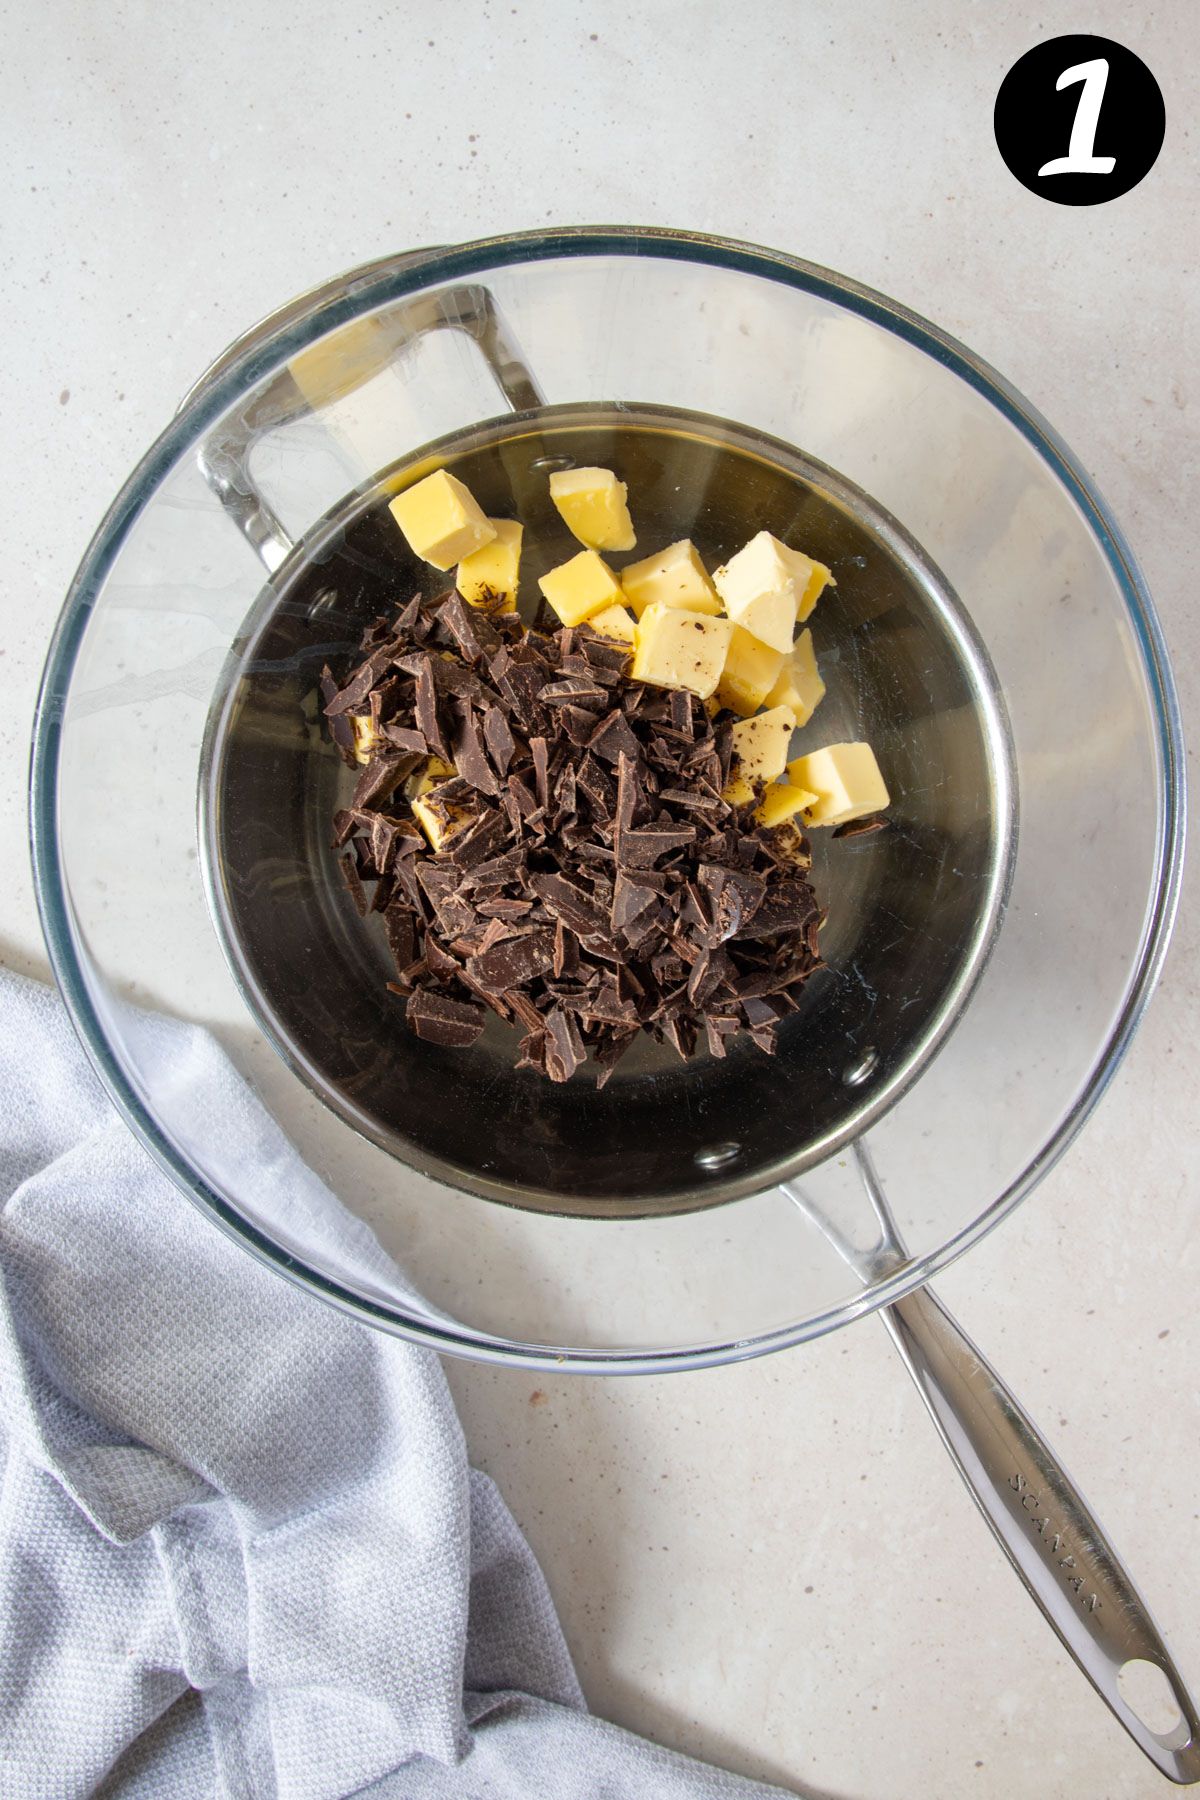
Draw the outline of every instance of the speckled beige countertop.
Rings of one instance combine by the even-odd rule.
[[[36,677],[64,587],[108,499],[190,382],[236,332],[295,291],[384,251],[552,222],[625,221],[708,229],[780,246],[879,287],[958,334],[1027,393],[1082,457],[1126,528],[1160,607],[1188,716],[1200,700],[1195,507],[1198,374],[1195,9],[1175,0],[1139,18],[1107,0],[1057,22],[1043,5],[752,0],[738,8],[679,0],[648,7],[552,0],[283,7],[260,0],[193,8],[48,0],[7,8],[3,80],[3,573],[2,957],[35,974],[46,970],[26,869],[23,776]],[[809,1795],[858,1800],[1135,1800],[1165,1791],[1041,1624],[974,1513],[877,1324],[869,1320],[805,1349],[712,1373],[626,1381],[538,1378],[459,1364],[449,1370],[475,1459],[495,1475],[543,1561],[593,1708],[662,1740]],[[1128,1063],[1082,1139],[1022,1212],[943,1278],[940,1289],[1051,1433],[1143,1586],[1195,1687],[1200,1684],[1200,1409],[1197,920],[1193,879],[1161,989]],[[998,80],[1021,52],[1058,28],[1110,32],[1144,55],[1165,90],[1169,133],[1159,164],[1139,189],[1102,209],[1053,208],[1019,188],[997,158],[989,121]]]

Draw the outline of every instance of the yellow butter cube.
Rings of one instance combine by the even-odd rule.
[[[389,504],[389,509],[414,553],[444,572],[493,539],[497,533],[465,485],[444,469],[435,472],[399,494]]]
[[[469,805],[448,803],[439,797],[439,788],[456,772],[438,758],[431,757],[418,781],[410,802],[413,814],[421,826],[433,850],[438,852],[447,840],[466,827],[478,816],[477,809]]]
[[[806,822],[812,826],[836,826],[881,810],[890,804],[889,795],[873,751],[865,741],[831,745],[793,760],[787,768],[789,782],[817,794],[817,800],[804,811]]]
[[[808,722],[826,691],[817,667],[811,631],[806,629],[798,638],[790,655],[783,664],[778,678],[764,699],[768,706],[787,704],[795,714],[797,726],[803,726]]]
[[[729,647],[717,692],[720,703],[745,717],[755,713],[778,682],[784,663],[784,653],[761,642],[736,624],[732,630]],[[780,703],[787,697],[779,696]]]
[[[665,687],[689,689],[704,700],[714,693],[723,668],[731,630],[730,621],[655,602],[647,607],[637,625],[631,679]]]
[[[767,787],[754,815],[759,824],[772,828],[776,828],[816,802],[818,797],[812,793],[786,782],[778,782]]]
[[[436,755],[430,755],[416,773],[410,777],[405,791],[413,798],[424,795],[441,782],[455,775],[455,769]]]
[[[744,805],[766,784],[775,781],[784,771],[789,745],[795,725],[794,716],[786,706],[779,706],[752,718],[740,720],[730,728],[732,750],[729,777],[723,796],[731,805]]]
[[[616,577],[596,551],[589,548],[539,578],[540,591],[565,626],[578,625],[596,613],[622,601],[622,590]]]
[[[836,587],[837,583],[828,567],[795,551],[794,556],[797,560],[797,566],[807,562],[809,570],[807,578],[798,596],[797,620],[802,623],[810,616],[820,596],[827,586]]]
[[[523,527],[519,522],[503,519],[488,519],[495,533],[492,540],[459,561],[455,585],[467,604],[490,611],[512,611],[516,605]]]
[[[465,810],[448,806],[438,807],[435,791],[431,796],[415,798],[412,803],[412,811],[423,829],[432,849],[436,852],[453,836],[470,822],[473,815]]]
[[[790,650],[795,623],[808,617],[825,585],[832,580],[829,570],[765,531],[758,532],[713,578],[730,617],[761,640],[786,653]]]
[[[736,621],[742,629],[782,654],[790,652],[797,617],[795,596],[790,590],[783,590],[757,596],[746,603],[736,615]]]
[[[621,573],[621,583],[628,603],[639,618],[649,604],[660,603],[683,607],[696,612],[717,614],[723,609],[693,542],[685,539],[668,546],[665,550],[626,567]]]
[[[591,467],[553,472],[549,478],[549,488],[552,501],[572,534],[587,547],[596,550],[624,551],[634,548],[637,540],[626,500],[627,488],[610,470]]]
[[[635,639],[636,627],[634,617],[626,607],[614,604],[590,616],[586,621],[587,628],[608,638],[628,644],[632,649]]]
[[[354,737],[353,752],[356,761],[364,765],[369,763],[380,743],[372,717],[368,714],[350,714],[349,718]]]

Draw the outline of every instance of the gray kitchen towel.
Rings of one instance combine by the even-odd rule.
[[[777,1793],[653,1746],[588,1714],[540,1569],[490,1479],[471,1469],[438,1358],[354,1323],[262,1267],[199,1215],[156,1168],[109,1104],[51,990],[0,971],[0,1792],[9,1800],[69,1800],[75,1796],[335,1800],[353,1793],[426,1800],[748,1800]],[[278,1168],[288,1150],[206,1034],[160,1020],[157,1054],[178,1061],[181,1082],[198,1055],[220,1067],[241,1144]]]

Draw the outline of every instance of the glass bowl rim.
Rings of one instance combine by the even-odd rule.
[[[1106,1089],[1130,1045],[1161,969],[1179,899],[1184,843],[1185,765],[1180,711],[1163,634],[1144,578],[1111,511],[1073,453],[1038,411],[992,367],[949,334],[876,290],[784,252],[713,235],[660,228],[581,226],[510,234],[384,259],[320,287],[245,335],[192,388],[172,420],[135,466],[98,527],[72,580],[50,644],[35,709],[30,768],[30,836],[36,898],[52,970],[84,1049],[120,1114],[152,1157],[191,1201],[251,1253],[318,1297],[359,1319],[424,1347],[474,1360],[539,1370],[634,1374],[692,1370],[746,1359],[808,1341],[905,1296],[976,1244],[1017,1207],[1066,1151]],[[1078,504],[1118,585],[1140,649],[1157,723],[1161,781],[1156,797],[1156,855],[1152,899],[1122,1005],[1075,1104],[1013,1182],[952,1238],[838,1305],[761,1334],[718,1343],[665,1349],[602,1350],[509,1341],[422,1319],[397,1306],[383,1304],[303,1264],[243,1217],[207,1184],[163,1132],[115,1056],[91,996],[73,932],[58,839],[58,780],[62,725],[71,677],[90,613],[121,547],[163,475],[246,388],[330,330],[371,309],[437,283],[516,263],[607,254],[696,262],[765,278],[826,300],[869,320],[928,354],[985,397],[1026,439]]]

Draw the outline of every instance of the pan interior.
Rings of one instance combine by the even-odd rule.
[[[710,418],[646,407],[583,406],[491,421],[398,465],[310,533],[262,594],[234,647],[210,715],[201,780],[201,843],[209,898],[223,946],[248,1002],[282,1054],[327,1105],[400,1160],[463,1189],[530,1209],[621,1218],[697,1209],[795,1176],[849,1141],[898,1097],[948,1033],[982,965],[1001,910],[1016,814],[1002,705],[965,607],[897,523],[843,479],[784,444]],[[701,1052],[687,1064],[648,1040],[636,1044],[600,1093],[586,1067],[562,1087],[513,1066],[517,1033],[494,1018],[471,1051],[446,1051],[414,1038],[386,984],[392,972],[379,921],[356,916],[329,847],[330,817],[353,783],[320,727],[316,685],[323,663],[345,663],[369,620],[408,597],[417,583],[385,500],[432,465],[451,467],[490,514],[521,517],[526,527],[521,589],[526,613],[540,573],[579,550],[548,500],[547,469],[571,464],[613,467],[627,483],[642,554],[691,536],[711,568],[764,526],[830,565],[836,578],[811,620],[826,696],[797,747],[863,737],[874,746],[893,798],[887,830],[856,839],[815,832],[813,879],[828,916],[821,943],[827,967],[806,986],[801,1010],[782,1024],[776,1057],[739,1043],[723,1061]],[[426,568],[419,579],[434,593],[447,579]]]

